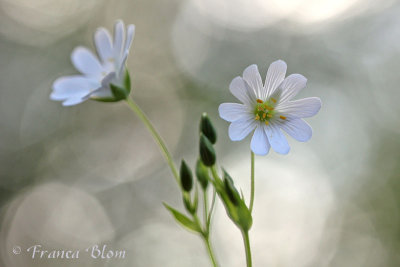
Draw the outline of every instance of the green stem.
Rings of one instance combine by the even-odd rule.
[[[159,146],[163,154],[166,159],[169,166],[176,181],[179,185],[179,175],[173,161],[172,157],[167,148],[163,140],[142,110],[140,108],[131,98],[127,98],[126,101],[129,107],[139,118],[145,125],[148,129]]]
[[[195,214],[192,215],[195,222],[201,230],[201,236],[203,239],[205,243],[207,250],[209,256],[212,263],[214,267],[217,267],[218,265],[214,254],[209,240],[209,234],[208,227],[206,226],[207,229],[202,229],[200,221],[197,215]]]
[[[207,191],[205,190],[203,190],[203,199],[204,203],[203,201],[204,211],[204,221],[206,228],[207,233],[208,231],[208,211],[209,213],[208,208],[208,200]]]
[[[250,199],[249,210],[251,214],[252,212],[254,201],[255,183],[255,156],[253,152],[251,150],[251,192]]]
[[[207,226],[209,230],[210,227],[211,219],[213,211],[214,211],[216,196],[216,191],[214,187],[213,190],[213,196],[211,204],[211,208],[210,208],[207,221]]]
[[[216,261],[215,256],[212,249],[209,239],[209,236],[203,236],[206,246],[208,254],[214,267],[217,267],[218,265]]]
[[[248,231],[246,231],[242,230],[242,234],[245,248],[246,254],[246,259],[247,267],[252,267],[252,262],[251,251],[249,237]]]

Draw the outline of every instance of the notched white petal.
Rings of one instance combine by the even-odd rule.
[[[301,119],[289,119],[281,124],[280,123],[280,127],[293,138],[298,141],[301,142],[305,142],[309,140],[312,136],[312,129],[310,125],[303,120]]]
[[[293,117],[302,118],[311,117],[318,113],[321,107],[322,103],[319,97],[310,97],[310,98],[306,98],[293,101],[289,101],[281,103],[276,107],[276,110],[286,115]]]
[[[129,51],[131,45],[134,38],[135,32],[135,25],[131,24],[129,26],[128,24],[127,33],[127,37],[125,47],[125,51]]]
[[[73,51],[71,55],[71,60],[76,69],[77,69],[82,73],[88,75],[100,75],[103,70],[102,66],[96,56],[88,49],[84,47],[78,47],[73,50]]]
[[[267,98],[271,96],[279,85],[281,84],[285,77],[287,68],[287,64],[282,60],[278,60],[272,63],[271,63],[268,69],[267,73],[263,93],[264,91],[263,97]]]
[[[277,125],[270,123],[269,126],[265,127],[265,131],[268,139],[271,146],[274,150],[275,151],[280,154],[288,154],[290,147],[285,136],[283,134]]]
[[[231,93],[239,100],[243,103],[248,106],[252,106],[254,102],[255,104],[256,98],[255,93],[253,89],[244,81],[242,77],[238,76],[234,78],[230,84],[229,88]]]
[[[79,104],[85,101],[87,99],[85,99],[81,97],[73,97],[69,98],[62,103],[63,106],[71,106]]]
[[[120,60],[123,54],[123,47],[125,40],[125,28],[124,24],[122,20],[118,20],[115,24],[114,29],[114,48],[113,46],[114,53],[114,57],[118,60]]]
[[[299,74],[292,74],[287,77],[284,80],[279,86],[280,92],[279,102],[285,102],[290,100],[294,98],[300,91],[306,87],[307,80],[303,75]]]
[[[258,65],[252,64],[244,70],[243,74],[243,78],[254,91],[256,95],[256,98],[262,98],[263,89],[262,80],[258,69]]]
[[[220,105],[218,109],[220,117],[225,120],[231,122],[232,122],[243,119],[244,118],[248,118],[252,117],[248,109],[245,105],[236,103],[224,103]]]
[[[103,28],[99,28],[96,32],[94,36],[94,40],[98,54],[104,63],[109,62],[114,60],[113,50],[112,46],[112,42],[110,34],[107,29]]]
[[[250,119],[243,119],[236,121],[232,122],[230,126],[229,127],[229,131],[228,131],[230,139],[233,141],[239,141],[245,138],[256,126],[256,124],[253,118],[248,118]]]
[[[270,147],[270,145],[264,129],[265,126],[260,124],[261,125],[258,125],[255,131],[251,140],[251,149],[255,154],[260,155],[264,155],[268,154]]]

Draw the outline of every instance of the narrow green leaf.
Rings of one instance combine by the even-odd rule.
[[[190,219],[185,215],[173,208],[168,205],[169,204],[163,203],[165,207],[169,210],[175,219],[176,221],[189,230],[194,231],[200,233],[201,231],[196,223]]]

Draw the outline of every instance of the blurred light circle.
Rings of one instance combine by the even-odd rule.
[[[81,25],[87,22],[98,6],[102,4],[104,0],[88,0],[84,1],[78,0],[4,0],[0,2],[0,23],[3,27],[0,27],[0,33],[4,35],[8,38],[23,44],[27,44],[37,46],[44,46],[57,40],[61,37],[69,34],[77,29]]]
[[[292,21],[300,25],[304,24],[307,25],[327,21],[347,13],[345,16],[356,15],[372,7],[374,3],[369,0],[254,0],[250,1],[246,0],[193,0],[187,4],[192,5],[202,13],[206,17],[215,23],[234,30],[247,31],[257,30],[265,27],[272,23],[282,20]]]
[[[210,265],[205,249],[199,236],[188,233],[170,217],[168,224],[163,224],[159,222],[153,222],[149,221],[144,224],[144,226],[134,231],[127,235],[120,241],[119,246],[129,249],[131,262],[117,266],[156,266],[171,267],[186,266],[201,267]],[[169,216],[164,210],[161,214]]]
[[[79,250],[84,249],[95,244],[99,244],[111,240],[114,236],[114,229],[103,207],[98,200],[89,194],[79,189],[56,183],[50,183],[35,187],[16,198],[14,202],[9,205],[2,224],[1,234],[2,238],[1,253],[6,261],[6,266],[14,267],[27,266],[37,266],[28,253],[16,257],[10,253],[15,245],[21,246],[24,251],[28,248],[34,245],[40,245],[44,248],[51,249]],[[39,261],[40,266],[49,266],[53,264],[50,260],[47,265],[43,265],[43,261]],[[92,267],[93,259],[86,265]]]

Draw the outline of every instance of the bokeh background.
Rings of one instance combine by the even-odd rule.
[[[271,151],[268,156],[256,158],[256,202],[251,239],[255,266],[335,266],[368,267],[400,265],[400,141],[400,89],[400,2],[393,0],[171,0],[134,1],[76,0],[0,0],[0,265],[5,267],[64,266],[172,266],[210,266],[202,241],[178,226],[162,205],[162,200],[183,210],[179,191],[157,147],[142,124],[123,103],[106,104],[89,101],[78,106],[66,108],[49,100],[52,83],[57,77],[76,73],[69,59],[71,51],[79,44],[93,48],[92,35],[99,25],[112,30],[115,19],[136,24],[136,35],[128,62],[133,84],[133,96],[150,118],[165,140],[177,163],[184,157],[193,167],[197,156],[198,122],[202,111],[207,111],[218,129],[219,139],[217,146],[219,161],[231,174],[247,196],[249,192],[249,138],[241,142],[231,142],[227,135],[228,124],[217,116],[217,107],[221,102],[236,101],[227,89],[231,80],[251,64],[257,63],[263,78],[271,61],[282,59],[288,63],[288,73],[300,73],[308,77],[308,86],[298,97],[319,96],[324,105],[317,116],[308,120],[314,130],[314,137],[306,144],[289,139],[292,150],[286,157]],[[240,233],[227,219],[222,206],[218,204],[214,218],[213,241],[221,266],[245,266],[245,260]],[[78,260],[60,260],[32,259],[25,253],[14,255],[11,250],[17,245],[24,249],[39,243],[46,249],[84,249],[94,244],[106,244],[109,249],[126,250],[127,256],[124,260],[94,260],[83,256]]]

